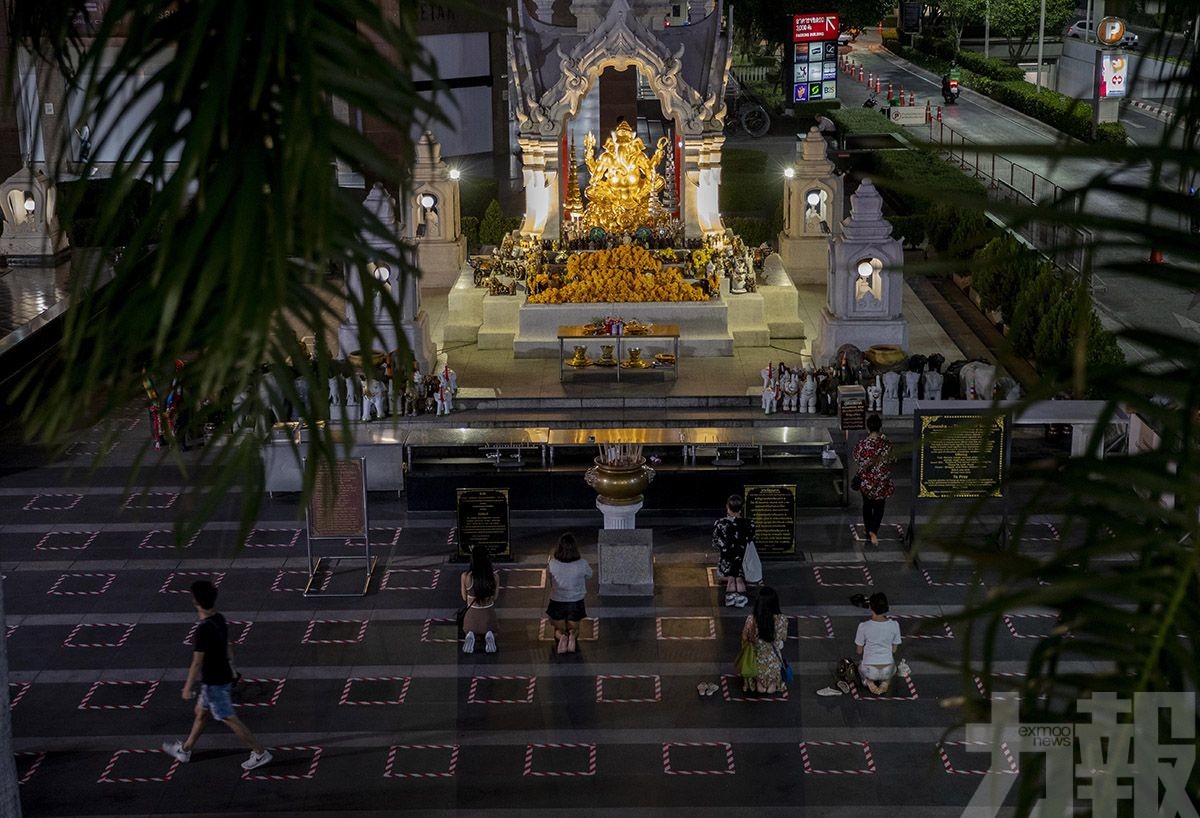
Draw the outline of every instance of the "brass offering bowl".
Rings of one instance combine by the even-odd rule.
[[[601,366],[616,366],[618,363],[614,356],[614,352],[615,346],[610,344],[605,344],[600,346],[602,354],[601,358],[592,362],[596,365]]]
[[[630,347],[628,351],[628,360],[621,365],[627,368],[646,368],[651,366],[651,363],[641,358],[641,351],[640,347]]]
[[[574,367],[585,367],[591,365],[592,361],[587,358],[587,347],[582,345],[574,346],[574,354],[572,358],[566,360],[566,365]]]

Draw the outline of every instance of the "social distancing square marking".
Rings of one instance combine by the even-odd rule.
[[[596,703],[657,703],[662,701],[662,687],[660,675],[605,674],[596,676]],[[628,692],[623,695],[614,695],[605,691],[605,682],[614,682],[625,691],[637,690],[637,692]]]
[[[535,696],[537,676],[527,676],[499,675],[497,676],[476,676],[471,679],[467,700],[467,704],[532,704]],[[509,697],[495,696],[495,688],[512,691]],[[520,688],[524,688],[523,698],[515,698],[522,693]],[[480,687],[485,687],[488,693],[481,692]]]
[[[577,641],[596,641],[599,637],[600,620],[595,617],[584,617],[577,625]],[[544,616],[540,619],[538,637],[539,641],[555,641],[555,637],[548,618]]]
[[[124,749],[115,751],[100,776],[97,783],[165,783],[171,780],[180,764],[178,760],[158,750],[136,749]]]
[[[788,619],[796,622],[796,635],[789,635],[788,639],[799,640],[827,640],[835,638],[832,618],[825,615],[807,614],[788,615]]]
[[[662,744],[662,757],[664,774],[673,775],[695,775],[699,776],[720,775],[730,775],[735,774],[735,768],[734,757],[731,744],[726,742],[671,742]],[[716,752],[710,753],[717,762],[711,767],[702,769],[679,769],[678,764],[672,761],[672,750],[676,749],[676,757],[678,758],[678,748],[711,748]]]
[[[596,774],[597,744],[561,743],[545,743],[543,744],[527,744],[523,775],[529,777],[590,777]],[[545,769],[554,760],[555,769]],[[572,765],[565,769],[560,768],[568,764]]]
[[[990,755],[982,752],[970,752],[962,751],[962,755],[955,754],[960,760],[958,766],[954,765],[946,748],[964,748],[968,745],[991,748],[994,743],[986,741],[944,741],[937,744],[937,751],[947,774],[979,776],[993,774],[1015,775],[1019,773],[1019,768],[1007,744],[1002,742],[999,748],[1007,766],[999,769],[991,769]],[[972,760],[963,762],[964,757]],[[973,764],[970,769],[967,764]],[[985,769],[978,769],[981,765]]]
[[[460,748],[459,744],[402,744],[390,746],[384,770],[384,778],[449,778],[455,775]],[[441,770],[419,769],[397,769],[401,763],[411,764],[413,756],[423,757],[430,755],[433,750],[440,754],[444,751],[448,757],[446,768]]]
[[[381,677],[351,677],[346,680],[338,705],[369,706],[400,705],[404,703],[412,680],[410,676],[385,676]],[[380,691],[367,698],[360,698],[365,695],[362,688],[372,691]],[[354,692],[356,698],[350,699],[356,685],[360,686],[358,692]]]
[[[440,569],[434,568],[422,568],[402,569],[387,569],[382,576],[379,587],[379,591],[392,590],[434,590],[438,587],[441,573]]]
[[[44,534],[40,540],[35,544],[34,549],[40,551],[78,551],[87,549],[98,536],[99,531],[52,531]]]
[[[160,684],[158,680],[109,680],[94,682],[77,707],[81,710],[144,710]]]
[[[656,636],[659,641],[680,641],[715,640],[717,636],[715,620],[712,616],[692,616],[680,617],[656,617]]]
[[[134,630],[136,623],[82,623],[75,626],[64,641],[62,646],[70,648],[118,648],[124,645]]]
[[[814,577],[818,585],[824,587],[842,588],[855,587],[873,587],[874,583],[870,572],[866,564],[854,563],[812,566]]]
[[[802,741],[799,746],[801,754],[802,763],[805,774],[822,775],[856,775],[875,774],[877,770],[869,742],[865,741]],[[827,751],[817,748],[854,748],[862,753],[865,763],[865,767],[833,768],[816,768],[811,759],[812,754],[829,757]]]

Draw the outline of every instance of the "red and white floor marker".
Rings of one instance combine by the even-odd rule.
[[[205,571],[179,571],[169,573],[159,590],[159,594],[190,594],[191,578],[205,578],[210,580],[215,587],[219,587],[225,576],[225,572]],[[176,578],[185,578],[185,587],[172,587]]]
[[[527,744],[523,775],[530,777],[582,777],[595,776],[596,770],[597,744],[563,743],[547,743],[545,744]],[[582,749],[587,751],[586,770],[533,770],[535,750],[545,750],[571,750]]]
[[[243,645],[253,625],[253,621],[233,620],[226,620],[229,632],[229,643],[235,645]],[[194,636],[199,623],[193,623],[190,627],[184,640],[183,644],[190,646],[194,644]],[[236,626],[238,632],[235,638],[233,632]]]
[[[259,685],[269,683],[273,684],[274,688],[270,696],[266,701],[246,702],[234,702],[235,708],[254,708],[275,707],[281,695],[286,680],[281,678],[244,678],[242,682],[243,686]]]
[[[872,695],[863,695],[857,685],[851,685],[851,696],[858,701],[916,701],[919,697],[912,676],[903,677],[898,674],[890,681],[893,688],[902,683],[909,689],[909,696],[895,695],[891,693],[880,696]]]
[[[26,751],[13,753],[17,760],[18,772],[18,785],[25,785],[33,776],[46,758],[46,752],[30,752]],[[22,759],[31,758],[33,759],[25,768],[23,772],[20,770],[23,765]]]
[[[309,621],[301,643],[315,645],[352,644],[361,643],[367,630],[368,620],[330,619],[317,619]],[[357,631],[355,636],[351,638],[337,638],[313,639],[313,633],[317,625],[358,625]]]
[[[282,781],[309,780],[315,776],[323,750],[320,746],[284,746],[272,748],[273,753],[276,757],[272,764],[264,768],[267,772],[263,773],[253,770],[243,772],[241,780],[254,781]],[[279,759],[279,753],[305,752],[313,752],[307,771],[303,773],[272,773],[268,771],[276,768],[281,762],[286,763],[292,759]]]
[[[499,589],[544,589],[546,582],[546,569],[540,568],[499,568],[498,571],[500,580]],[[516,575],[534,575],[530,578],[522,579]],[[535,584],[527,584],[531,582]]]
[[[65,453],[68,456],[89,456],[93,457],[102,454],[106,455],[110,453],[115,449],[116,443],[112,442],[107,443],[90,441],[75,441],[66,448]]]
[[[460,641],[457,636],[456,620],[452,618],[426,618],[423,623],[420,640],[423,643],[456,643]],[[449,628],[452,636],[433,637],[433,627],[438,627],[442,630]]]
[[[891,541],[898,542],[904,539],[905,530],[903,526],[899,524],[889,523],[881,524],[879,532],[877,535],[880,541]],[[860,523],[855,523],[850,525],[850,529],[854,540],[858,542],[868,542],[869,540],[864,524]],[[890,535],[884,533],[890,531]]]
[[[383,677],[351,677],[347,679],[338,704],[353,706],[400,705],[404,703],[413,677],[401,676],[385,676]],[[395,683],[400,682],[400,688],[394,699],[350,700],[351,689],[355,683]]]
[[[1056,526],[1050,523],[1030,523],[1023,528],[1020,540],[1022,542],[1061,542],[1061,536]],[[1043,528],[1048,529],[1049,536],[1030,536],[1025,533],[1029,528]]]
[[[802,741],[799,745],[803,767],[805,774],[824,775],[856,775],[875,774],[877,770],[869,743],[865,741]],[[809,749],[818,747],[856,747],[861,749],[865,757],[866,768],[844,769],[817,769],[812,766]]]
[[[1026,673],[1018,672],[992,671],[991,676],[993,680],[998,679],[1022,679],[1026,677]],[[982,677],[977,674],[972,674],[976,686],[981,695],[985,697],[990,697],[990,692]]]
[[[863,564],[852,563],[843,565],[836,564],[812,567],[815,579],[818,585],[824,587],[844,588],[851,587],[872,587],[874,583],[868,567]],[[825,576],[831,572],[846,570],[856,571],[860,572],[862,581],[827,582]]]
[[[735,774],[735,767],[733,753],[731,744],[726,742],[669,742],[662,745],[663,772],[670,775],[730,775]],[[673,747],[711,747],[723,750],[725,759],[725,768],[714,770],[678,770],[673,768],[670,754]]]
[[[716,587],[720,587],[724,584],[719,580],[716,567],[714,566],[709,566],[706,570],[706,574],[708,583],[708,587],[714,588]]]
[[[144,510],[157,509],[169,509],[173,507],[180,495],[175,492],[136,492],[127,496],[121,508],[126,510],[135,508]]]
[[[825,615],[805,614],[796,614],[792,615],[788,615],[788,619],[795,619],[797,624],[797,633],[795,636],[789,635],[788,639],[799,640],[826,640],[835,638],[833,625],[831,617]],[[816,620],[823,627],[824,635],[799,634],[799,629],[801,620]]]
[[[579,627],[577,641],[596,641],[599,637],[600,620],[595,617],[586,617],[581,620],[581,624],[586,622],[587,628]],[[549,619],[544,616],[540,619],[538,637],[539,641],[555,641],[553,630],[549,625]]]
[[[472,704],[533,704],[536,688],[537,676],[516,676],[502,675],[500,676],[473,676],[470,684],[467,703]],[[521,699],[484,699],[478,698],[478,688],[481,681],[487,681],[491,682],[522,681],[526,682],[525,698]]]
[[[10,710],[14,709],[28,692],[33,684],[29,682],[17,682],[9,684]]]
[[[1015,775],[1019,773],[1018,766],[1006,743],[1001,743],[1000,747],[1010,769],[993,770],[989,769],[958,769],[952,763],[945,749],[947,747],[964,747],[968,745],[992,747],[992,742],[982,741],[946,741],[937,743],[937,750],[946,772],[950,774],[961,775],[983,775],[994,774]],[[981,760],[986,757],[980,752],[977,756]]]
[[[303,532],[301,528],[267,528],[257,527],[251,529],[244,542],[245,548],[292,548],[297,544]],[[282,533],[282,537],[275,536]]]
[[[985,583],[981,580],[965,581],[956,581],[946,582],[934,580],[930,572],[922,568],[921,573],[927,585],[931,587],[946,587],[961,588],[970,587],[974,585],[983,587]]]
[[[455,775],[460,748],[459,744],[403,744],[401,745],[392,745],[389,749],[383,777],[388,778],[449,778]],[[449,750],[448,769],[440,771],[414,771],[400,772],[395,770],[395,764],[399,751],[427,751],[430,750]]]
[[[182,544],[177,544],[173,531],[166,529],[151,529],[145,536],[138,545],[138,549],[184,549],[189,548],[195,543],[199,536],[199,532],[194,533],[188,541]]]
[[[104,594],[110,587],[117,577],[116,573],[93,573],[84,572],[80,573],[62,573],[47,592],[47,595],[68,596],[96,596]],[[61,587],[71,579],[81,579],[94,587],[77,590],[66,590]]]
[[[304,592],[310,575],[308,571],[301,569],[281,569],[272,584],[271,590],[277,592]],[[328,572],[323,572],[316,586],[319,590],[325,591],[333,575]]]
[[[37,493],[25,505],[22,510],[31,511],[60,511],[71,510],[78,506],[83,498],[83,494],[73,493]],[[43,497],[47,499],[50,504],[42,504]]]
[[[930,632],[926,633],[903,633],[903,639],[914,639],[935,640],[954,639],[955,635],[947,621],[941,615],[927,614],[889,614],[888,618],[902,622],[912,620],[919,622],[932,621],[940,621],[943,629],[943,633]]]
[[[75,626],[63,642],[63,647],[74,648],[118,648],[123,646],[134,630],[136,623],[82,623]],[[84,629],[96,629],[99,628],[119,628],[123,629],[116,641],[99,641],[79,642],[75,641],[77,637],[82,637],[86,634],[92,634],[89,639],[103,638],[96,635],[97,631]]]
[[[10,638],[13,634],[19,627],[19,625],[6,625],[5,637],[6,639]]]
[[[379,591],[392,590],[435,590],[440,580],[440,569],[432,568],[418,568],[414,569],[387,569],[382,576],[379,587]],[[423,575],[428,577],[427,584],[411,584]],[[417,575],[413,579],[409,579],[407,575]]]
[[[137,749],[117,750],[110,759],[100,776],[97,783],[165,783],[171,779],[180,765],[179,761],[159,750]],[[169,759],[170,763],[165,772],[157,776],[114,776],[113,772],[121,758],[125,756],[139,756],[141,755],[153,755],[165,761]]]
[[[1004,614],[1002,618],[1011,635],[1018,639],[1046,639],[1056,634],[1050,633],[1031,633],[1019,631],[1014,620],[1034,619],[1039,620],[1048,620],[1052,625],[1050,629],[1052,631],[1058,619],[1056,614],[1029,613],[1031,614]]]
[[[395,547],[399,542],[402,529],[398,527],[394,528],[371,528],[370,531],[373,538],[378,533],[383,534],[384,539],[377,540],[372,539],[370,544],[374,547],[385,548]],[[361,545],[361,542],[354,543],[348,539],[344,545],[351,546],[356,544]]]
[[[610,674],[596,676],[596,703],[657,703],[662,701],[662,683],[659,675],[649,675]],[[652,683],[653,698],[641,697],[605,698],[604,683],[608,680],[645,680]]]
[[[720,687],[724,701],[731,702],[788,702],[788,690],[772,694],[748,694],[742,693],[741,688],[740,678],[732,675],[721,675],[720,680]],[[742,695],[734,695],[735,692]]]
[[[656,617],[656,636],[659,641],[682,641],[713,640],[717,638],[715,619],[710,616],[689,616],[685,617]],[[707,626],[707,635],[664,635],[664,625],[674,625],[682,622],[700,622]]]
[[[34,549],[40,551],[77,551],[86,549],[95,540],[99,533],[98,531],[53,531],[45,533],[40,540],[35,544]]]
[[[148,680],[140,681],[112,680],[114,681],[100,681],[94,682],[79,704],[77,709],[84,710],[141,710],[145,708],[159,686],[159,681]],[[144,687],[145,691],[139,703],[135,704],[92,704],[91,701],[100,689],[114,689],[131,690],[136,687]]]

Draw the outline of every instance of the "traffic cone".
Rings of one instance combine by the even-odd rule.
[[[905,94],[903,86],[899,86],[899,105],[904,106]]]
[[[864,70],[861,64],[858,71],[858,81],[862,83],[864,76]]]
[[[910,92],[908,106],[915,106],[915,92]]]
[[[874,88],[875,93],[877,94],[881,92],[881,82],[880,78],[876,77],[875,79]]]
[[[874,83],[874,76],[873,72],[869,72],[867,76],[867,84],[870,88]]]
[[[1160,265],[1165,263],[1164,254],[1160,249],[1152,248],[1150,252],[1149,263],[1155,265]]]
[[[943,121],[942,112],[942,105],[938,105],[936,111],[936,119],[939,123]]]
[[[889,80],[888,86],[888,90],[887,97],[890,101],[893,97],[893,82]]]
[[[927,100],[925,112],[925,119],[926,123],[932,122],[932,116],[931,101]]]

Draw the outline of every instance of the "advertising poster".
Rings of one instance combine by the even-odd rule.
[[[1102,69],[1101,73],[1099,95],[1100,99],[1109,98],[1118,98],[1126,96],[1126,89],[1128,65],[1128,59],[1124,54],[1117,52],[1112,53],[1103,53],[1101,57]]]

